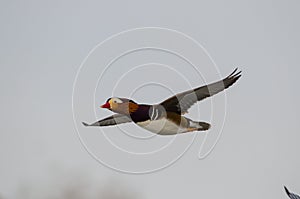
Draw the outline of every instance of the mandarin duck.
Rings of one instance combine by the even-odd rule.
[[[124,123],[133,122],[139,126],[152,132],[162,135],[173,135],[179,133],[183,133],[195,131],[204,131],[210,129],[210,123],[200,121],[195,121],[183,116],[187,112],[189,108],[197,102],[220,92],[232,85],[241,77],[241,72],[235,69],[232,73],[222,80],[203,86],[183,92],[171,97],[159,104],[152,105],[144,104],[139,104],[130,99],[114,97],[107,99],[106,103],[101,106],[101,108],[105,108],[117,113],[109,117],[100,120],[91,124],[83,123],[84,126],[107,126],[120,124]]]

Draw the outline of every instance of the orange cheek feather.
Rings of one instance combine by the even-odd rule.
[[[129,113],[135,112],[138,108],[138,105],[133,103],[129,102]]]

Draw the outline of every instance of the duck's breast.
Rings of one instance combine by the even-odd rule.
[[[186,128],[183,128],[181,127],[177,124],[165,118],[160,118],[162,119],[154,120],[148,120],[141,122],[136,123],[143,128],[155,133],[163,135],[174,135],[174,134],[186,132]]]

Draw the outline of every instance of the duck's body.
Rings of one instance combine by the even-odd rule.
[[[90,125],[83,123],[86,126],[103,126],[114,125],[129,122],[133,122],[143,128],[155,133],[163,135],[171,135],[179,133],[184,133],[194,131],[202,131],[210,129],[210,124],[203,122],[197,122],[183,116],[192,105],[198,101],[215,94],[227,88],[239,79],[240,75],[240,72],[236,73],[237,69],[223,80],[204,86],[178,94],[157,105],[138,104],[131,100],[124,98],[109,98],[105,104],[100,107],[107,108],[117,113],[107,118],[98,121]]]
[[[141,127],[155,133],[163,135],[170,135],[179,133],[183,133],[191,131],[200,130],[207,130],[211,126],[207,123],[201,122],[195,122],[179,114],[173,112],[169,112],[165,111],[164,107],[157,105],[141,105],[138,110],[131,114],[130,116],[133,122],[134,122]]]
[[[152,120],[154,121],[149,120],[142,122],[136,123],[143,128],[155,133],[162,135],[171,135],[180,133],[184,133],[194,131],[199,131],[208,130],[210,126],[208,123],[202,122],[195,122],[188,119],[182,116],[181,117],[181,123],[179,124],[167,118],[163,118],[156,120]]]

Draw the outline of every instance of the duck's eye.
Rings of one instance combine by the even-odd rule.
[[[119,99],[117,98],[116,98],[114,99],[112,99],[112,103],[118,104],[123,102]]]

